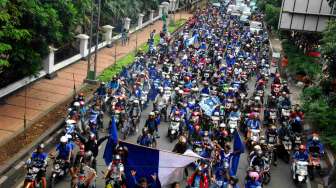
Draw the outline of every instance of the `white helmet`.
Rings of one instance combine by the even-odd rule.
[[[255,151],[260,151],[261,149],[260,145],[255,145],[254,148]]]
[[[81,106],[80,105],[80,103],[78,102],[74,102],[74,106],[77,107]]]
[[[67,143],[68,141],[68,140],[67,136],[63,136],[60,138],[60,142],[63,143]]]
[[[221,128],[225,128],[226,127],[225,123],[222,123],[218,126]]]

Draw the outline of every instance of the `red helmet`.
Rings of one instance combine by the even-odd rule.
[[[190,81],[190,77],[186,76],[185,75],[184,80],[185,82],[189,82]]]

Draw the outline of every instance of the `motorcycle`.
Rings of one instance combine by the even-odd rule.
[[[179,134],[180,127],[180,123],[181,123],[179,118],[173,118],[168,128],[168,132],[167,136],[169,137],[170,142],[173,142],[173,140],[177,139],[177,138]]]
[[[318,173],[321,173],[321,158],[320,151],[319,147],[315,146],[312,146],[308,148],[309,154],[309,160],[308,158],[309,164],[308,169],[308,173],[311,179],[314,179],[315,175],[314,170],[316,169]]]
[[[291,154],[293,143],[292,145],[292,141],[289,135],[287,134],[285,135],[284,135],[281,141],[282,145],[283,148],[285,152],[282,156],[287,163],[289,162]]]
[[[302,184],[306,183],[308,174],[308,162],[304,161],[295,161],[294,166],[293,164],[294,168],[291,172],[292,172],[294,182],[297,184]]]
[[[230,117],[228,124],[228,126],[231,137],[236,130],[238,126],[238,121],[240,120],[236,117]]]
[[[27,188],[42,188],[42,178],[38,176],[40,170],[44,170],[45,172],[45,167],[44,167],[40,164],[37,162],[33,162],[27,166],[27,171],[28,169],[26,176],[25,175],[24,186],[22,187]]]
[[[51,175],[49,182],[50,180],[50,187],[53,188],[54,188],[57,181],[58,180],[59,180],[66,176],[67,173],[65,169],[65,161],[61,159],[56,159],[54,162]]]

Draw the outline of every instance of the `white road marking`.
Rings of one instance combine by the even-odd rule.
[[[8,178],[7,176],[2,176],[0,179],[0,184],[4,183]]]
[[[25,163],[24,161],[20,161],[14,168],[17,170],[21,168]]]
[[[49,144],[54,138],[55,137],[50,137],[49,139],[45,141],[45,144]]]

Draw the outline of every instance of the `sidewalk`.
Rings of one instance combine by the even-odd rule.
[[[26,106],[26,113],[27,125],[30,126],[53,109],[68,99],[73,95],[73,73],[77,90],[83,86],[83,80],[85,79],[87,70],[87,65],[86,61],[79,61],[57,72],[57,76],[53,80],[43,79],[37,81],[27,87]],[[25,89],[21,89],[4,98],[4,104],[0,104],[0,146],[5,144],[11,139],[23,131],[24,127],[23,123],[25,110]],[[98,55],[97,72],[97,76],[106,68],[110,66],[114,63],[114,47],[112,48],[105,48],[99,51]],[[138,46],[146,42],[149,37],[150,32],[154,29],[158,32],[162,30],[162,21],[158,20],[152,25],[148,26],[138,33]],[[135,49],[136,41],[134,33],[130,38],[129,44],[125,46],[121,46],[119,41],[117,47],[117,60]],[[180,18],[189,18],[192,14],[182,13]],[[178,12],[175,17],[175,20],[179,20],[180,16]]]

